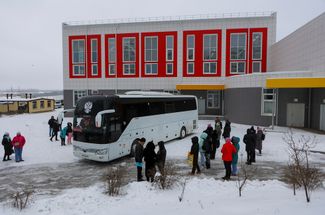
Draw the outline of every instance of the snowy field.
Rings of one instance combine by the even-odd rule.
[[[68,189],[55,196],[35,196],[32,204],[21,212],[8,206],[8,202],[2,202],[0,208],[0,215],[27,214],[53,214],[57,215],[66,214],[129,214],[133,213],[138,214],[247,214],[312,214],[316,215],[325,214],[325,189],[322,188],[312,193],[311,203],[306,203],[304,194],[301,189],[296,196],[292,196],[292,190],[285,184],[277,180],[261,181],[256,180],[248,182],[242,197],[238,197],[235,181],[225,182],[214,177],[199,177],[192,176],[187,183],[183,201],[179,202],[178,197],[181,193],[181,187],[166,191],[161,191],[146,182],[132,182],[123,188],[123,195],[118,197],[110,197],[104,194],[104,183],[96,183],[89,187]],[[1,137],[7,130],[12,138],[19,130],[25,137],[27,142],[24,148],[23,155],[24,162],[17,163],[13,161],[0,162],[0,171],[18,167],[28,170],[37,165],[42,166],[64,163],[79,163],[79,159],[74,157],[72,153],[72,145],[60,147],[60,141],[50,141],[48,135],[48,120],[52,115],[56,116],[59,111],[55,112],[6,116],[0,117],[0,131]],[[256,161],[274,161],[286,164],[288,160],[287,147],[282,138],[288,128],[276,127],[276,132],[267,132],[265,141],[263,143],[263,156],[258,156]],[[184,159],[191,146],[190,136],[181,140],[175,140],[166,144],[167,154],[167,159]],[[302,135],[315,136],[318,143],[313,150],[325,152],[325,136],[300,130],[294,130],[295,135]],[[237,136],[242,139],[249,125],[232,124],[231,136]],[[312,153],[311,161],[325,167],[325,154]],[[199,135],[211,121],[203,121],[199,121],[199,132],[193,135]],[[241,152],[246,159],[245,145],[240,141]],[[215,159],[221,161],[220,148]],[[0,188],[5,188],[6,184],[1,184]],[[1,147],[0,154],[3,155],[3,147]],[[68,121],[72,119],[65,119],[64,124]]]

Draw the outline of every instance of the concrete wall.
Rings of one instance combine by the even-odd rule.
[[[272,116],[261,116],[261,100],[262,88],[237,88],[235,89],[227,89],[224,91],[225,103],[225,118],[229,119],[232,122],[245,124],[254,125],[268,126],[272,124]]]
[[[319,16],[311,21],[280,41],[276,43],[270,47],[270,52],[269,61],[270,59],[269,70],[272,71],[298,71],[296,70],[312,71],[314,74],[314,76],[325,76],[325,12]]]

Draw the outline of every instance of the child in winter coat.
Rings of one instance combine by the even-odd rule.
[[[72,127],[72,123],[69,122],[67,125],[67,144],[71,144],[72,142],[71,141],[73,132]]]
[[[227,138],[226,141],[221,150],[222,156],[222,160],[223,160],[226,172],[226,174],[222,179],[226,180],[230,180],[231,172],[232,155],[235,153],[236,153],[236,149],[232,144],[230,138]]]
[[[153,142],[152,141],[148,142],[145,148],[143,153],[144,157],[145,165],[145,175],[148,182],[149,180],[152,182],[154,181],[154,177],[156,173],[156,169],[155,166],[157,157],[156,156],[155,150],[155,146]]]
[[[238,157],[238,153],[240,148],[239,141],[240,143],[240,138],[238,137],[233,136],[231,140],[231,141],[236,149],[236,151],[237,152],[233,153],[232,158],[232,175],[235,176],[237,175],[237,169]]]
[[[61,142],[61,146],[64,146],[65,144],[65,138],[67,134],[67,131],[68,127],[67,126],[65,127],[62,129],[61,128],[60,134]]]
[[[192,154],[193,155],[192,170],[191,174],[193,175],[195,174],[195,170],[199,175],[200,171],[200,168],[198,164],[199,145],[198,141],[199,141],[198,137],[196,136],[195,136],[191,138],[192,142],[192,144],[190,154]]]
[[[8,132],[5,132],[4,136],[3,137],[2,144],[4,147],[4,154],[3,161],[6,161],[11,160],[10,157],[10,156],[13,152],[12,146],[11,143],[11,139]]]
[[[223,135],[224,139],[229,138],[230,137],[231,129],[231,122],[228,120],[226,120],[226,122],[223,132],[222,137]]]

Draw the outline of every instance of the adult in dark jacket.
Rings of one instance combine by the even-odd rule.
[[[152,182],[154,181],[154,177],[156,173],[156,169],[155,166],[157,159],[157,157],[155,151],[155,146],[153,142],[151,141],[149,142],[148,142],[143,152],[144,159],[145,163],[145,174],[147,181],[151,181]]]
[[[220,139],[222,131],[221,132],[221,128],[219,124],[220,123],[217,123],[214,130],[213,131],[211,137],[212,146],[212,150],[210,154],[210,159],[215,159],[216,151],[219,148],[220,144]]]
[[[226,123],[224,128],[223,133],[222,135],[224,139],[229,138],[230,137],[231,129],[231,122],[228,120],[226,120]]]
[[[58,124],[57,120],[54,120],[52,128],[53,128],[52,136],[51,136],[50,140],[51,142],[54,136],[55,138],[55,140],[58,141],[57,135],[58,135],[59,128],[59,124]]]
[[[55,120],[53,115],[52,117],[51,115],[51,117],[48,122],[49,128],[49,137],[51,137],[53,132],[53,124]]]
[[[10,156],[13,152],[11,141],[11,139],[8,132],[5,132],[5,133],[2,140],[2,144],[4,148],[4,154],[3,161],[6,161],[11,160],[10,157]]]
[[[195,175],[195,170],[199,175],[200,171],[200,168],[198,164],[199,145],[199,140],[197,136],[195,136],[191,138],[192,142],[191,150],[190,152],[193,156],[192,166],[192,170],[191,174]]]
[[[250,126],[252,127],[250,128],[253,140],[253,149],[251,153],[252,153],[252,162],[255,162],[256,161],[255,157],[256,157],[255,151],[256,145],[256,129],[255,131],[254,126]]]
[[[246,145],[245,149],[247,153],[247,160],[246,164],[250,165],[253,161],[253,151],[255,151],[255,135],[251,132],[254,132],[250,129],[247,129],[247,133],[245,135],[243,139],[243,141]]]
[[[142,171],[143,161],[142,163],[143,158],[143,154],[144,150],[143,146],[146,140],[143,138],[139,139],[137,138],[135,143],[134,154],[137,170],[137,181],[143,181]]]
[[[159,149],[157,153],[157,165],[159,170],[161,174],[164,174],[164,168],[166,159],[166,155],[167,153],[165,148],[164,143],[163,141],[159,141],[158,144]]]
[[[222,130],[223,127],[222,122],[219,117],[216,117],[215,120],[215,131],[216,129],[217,123],[219,125]]]
[[[261,128],[257,127],[256,140],[256,149],[259,151],[259,155],[262,155],[262,143],[265,138],[265,134],[263,132]]]

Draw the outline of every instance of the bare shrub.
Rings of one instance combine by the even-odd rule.
[[[120,190],[122,186],[123,180],[124,176],[125,178],[126,172],[125,167],[117,166],[119,167],[115,167],[109,168],[107,174],[106,174],[104,179],[106,183],[106,192],[104,192],[110,196],[116,196],[120,194]]]
[[[174,184],[178,182],[178,179],[175,165],[171,162],[167,162],[165,165],[164,170],[160,175],[156,176],[154,180],[154,184],[158,186],[161,189],[168,189],[172,188]]]
[[[247,180],[252,179],[257,170],[257,168],[252,166],[247,166],[243,161],[243,154],[241,153],[240,169],[238,172],[237,176],[236,185],[238,189],[239,197],[243,196],[242,195],[242,192],[244,188],[247,183]]]
[[[12,202],[13,207],[16,208],[20,210],[25,209],[27,205],[29,205],[32,201],[32,195],[35,191],[33,187],[25,187],[13,193],[12,198],[13,201]]]
[[[321,186],[322,182],[322,176],[321,171],[317,168],[310,165],[309,157],[311,148],[315,147],[317,142],[315,136],[313,137],[302,135],[295,137],[291,129],[287,134],[284,135],[283,140],[287,143],[288,147],[289,157],[289,162],[286,174],[284,175],[285,179],[288,183],[293,184],[294,196],[296,192],[296,187],[298,188],[303,187],[304,191],[305,191],[306,201],[310,203],[310,198],[311,192]]]

